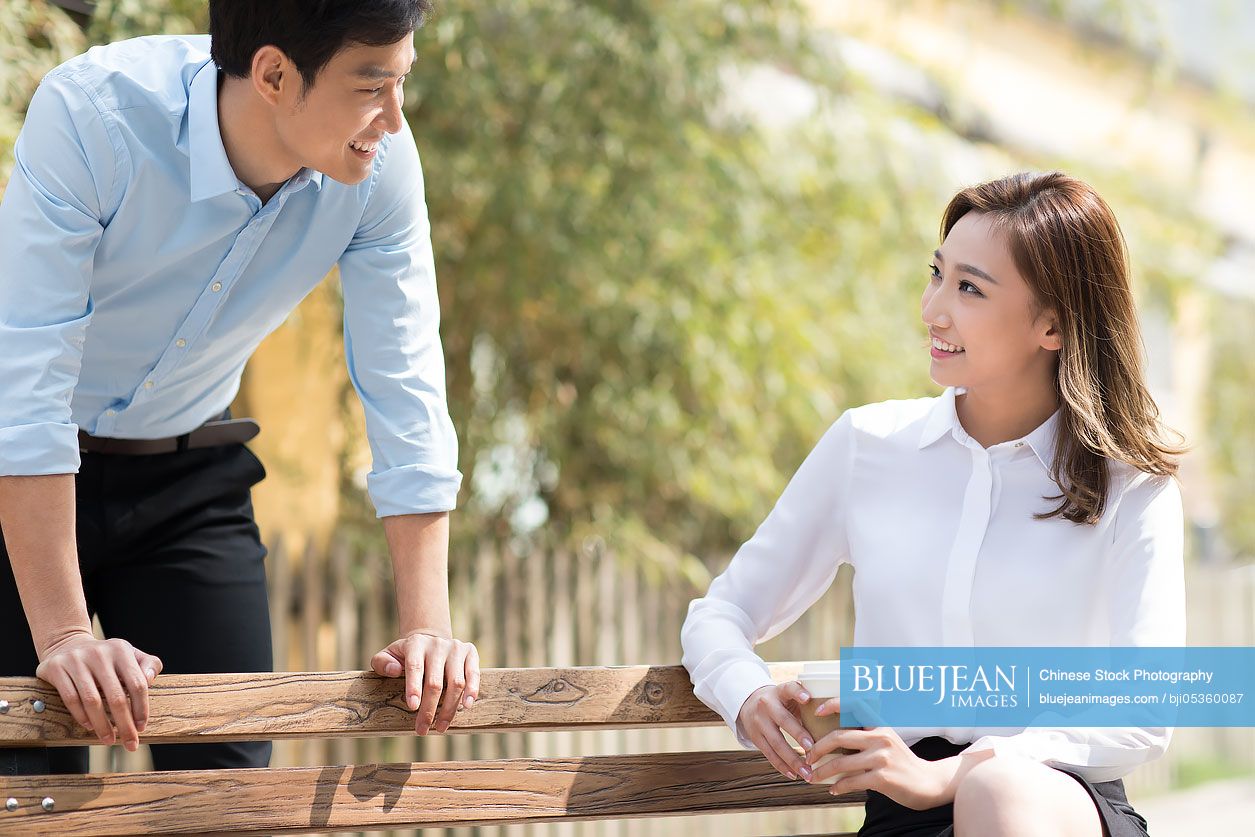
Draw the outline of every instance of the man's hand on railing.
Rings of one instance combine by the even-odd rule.
[[[432,730],[438,733],[446,732],[456,713],[471,706],[479,696],[480,672],[478,652],[472,643],[418,631],[412,631],[389,645],[372,658],[371,667],[376,674],[389,677],[405,676],[406,684],[405,693],[408,709],[417,712],[415,731],[421,736]]]
[[[136,648],[122,639],[97,640],[91,633],[78,632],[70,635],[44,651],[35,675],[56,688],[69,712],[76,722],[97,735],[102,744],[114,743],[114,727],[126,749],[133,752],[139,748],[139,732],[144,731],[148,718],[148,689],[162,669],[161,660]]]

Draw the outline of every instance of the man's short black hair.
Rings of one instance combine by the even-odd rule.
[[[431,0],[209,0],[209,21],[212,58],[227,76],[246,78],[250,75],[253,56],[263,46],[272,45],[281,49],[296,66],[306,88],[312,86],[319,72],[339,50],[350,45],[383,46],[395,43],[420,27],[432,8]]]

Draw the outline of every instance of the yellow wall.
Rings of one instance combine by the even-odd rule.
[[[339,511],[341,461],[346,439],[342,407],[346,379],[337,278],[335,274],[318,286],[274,333],[267,337],[248,364],[238,397],[232,407],[233,415],[255,417],[263,431],[250,445],[266,466],[267,478],[254,489],[255,510],[264,541],[271,543],[280,535],[291,554],[299,555],[309,541],[324,546],[334,529]]]

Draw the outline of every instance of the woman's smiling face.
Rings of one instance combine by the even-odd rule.
[[[1028,376],[1036,377],[1052,371],[1061,342],[1050,311],[1040,311],[1030,287],[1016,267],[1005,234],[994,225],[989,215],[969,211],[955,223],[930,264],[931,274],[922,299],[922,317],[930,332],[931,377],[938,385],[972,388],[994,387],[1015,389]],[[938,339],[947,345],[938,348]]]

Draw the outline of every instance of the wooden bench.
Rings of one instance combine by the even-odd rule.
[[[862,805],[864,793],[831,796],[825,787],[786,780],[757,751],[732,751],[455,761],[284,768],[96,774],[77,776],[0,776],[0,835],[116,835],[215,832],[263,834],[591,820],[774,810],[799,807]],[[150,690],[150,721],[142,743],[413,735],[413,714],[403,706],[402,681],[359,672],[227,675],[161,675]],[[458,714],[448,733],[620,729],[723,725],[721,719],[694,697],[687,672],[680,666],[488,669],[482,672],[481,697],[472,708]],[[96,741],[73,721],[53,688],[35,678],[0,678],[0,742],[0,746],[66,746]],[[794,678],[800,664],[784,663],[771,666],[777,681]]]

